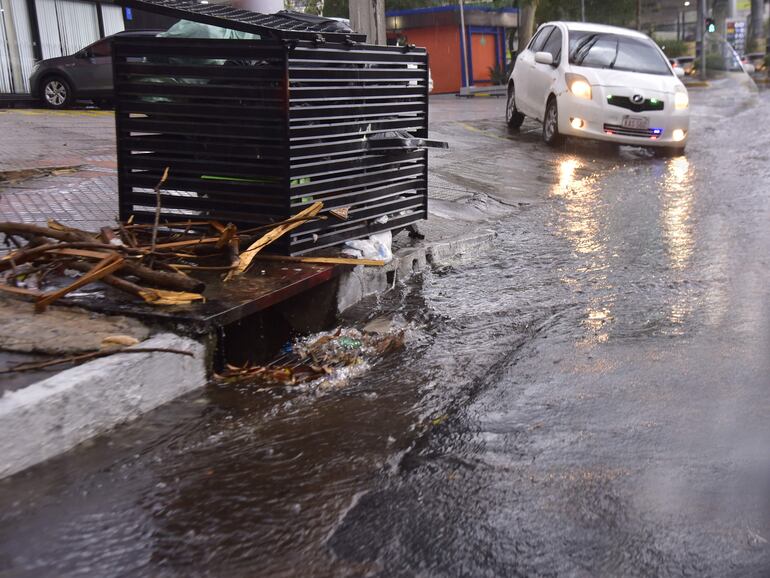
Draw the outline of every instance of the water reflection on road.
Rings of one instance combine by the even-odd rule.
[[[214,388],[174,404],[46,466],[0,484],[0,572],[35,575],[228,576],[765,576],[770,565],[770,473],[767,377],[770,373],[769,301],[770,201],[757,176],[767,169],[762,158],[743,163],[740,172],[722,158],[720,142],[735,142],[753,123],[746,116],[716,127],[718,137],[696,141],[687,157],[662,160],[634,150],[608,154],[588,145],[552,151],[539,144],[531,126],[521,134],[508,134],[493,117],[467,133],[449,116],[443,133],[467,135],[461,144],[480,158],[444,157],[440,167],[448,187],[469,175],[516,208],[494,226],[499,236],[490,252],[429,270],[351,315],[350,324],[378,314],[405,316],[410,328],[408,346],[345,387],[318,395],[295,391]],[[767,146],[766,135],[753,135],[752,150]],[[519,207],[522,186],[535,202]]]

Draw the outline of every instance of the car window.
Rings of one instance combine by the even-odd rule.
[[[111,46],[109,40],[104,40],[91,45],[87,50],[88,54],[92,57],[98,57],[111,56]]]
[[[536,52],[540,51],[545,43],[554,27],[552,26],[547,26],[540,29],[532,40],[529,46],[529,50]]]
[[[562,31],[558,28],[554,28],[553,32],[550,35],[541,50],[552,54],[554,63],[558,62],[560,58],[562,49]]]
[[[586,31],[570,32],[569,39],[569,62],[574,65],[596,68],[608,68],[626,71],[660,75],[672,75],[669,65],[652,41],[640,38],[634,38],[620,35],[601,33],[593,33]]]

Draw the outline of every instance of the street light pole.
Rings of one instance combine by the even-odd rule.
[[[700,55],[698,68],[700,69],[699,76],[701,80],[705,81],[707,77],[706,72],[706,40],[705,21],[707,9],[706,6],[706,0],[697,0],[697,15],[696,38],[696,46],[698,46],[700,50]]]
[[[586,20],[585,7],[585,0],[581,0],[581,18],[582,22],[585,22]]]

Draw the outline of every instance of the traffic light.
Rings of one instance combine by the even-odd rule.
[[[716,23],[714,19],[712,18],[706,18],[706,26],[705,28],[708,33],[712,33],[716,32]]]

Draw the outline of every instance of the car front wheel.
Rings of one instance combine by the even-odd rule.
[[[513,83],[510,83],[508,87],[506,111],[506,121],[509,128],[514,129],[519,129],[524,121],[524,115],[519,112],[516,106],[515,99],[515,87]]]
[[[558,111],[556,99],[552,97],[548,102],[543,124],[543,141],[549,146],[557,146],[562,143],[563,138],[558,129]]]
[[[44,102],[49,108],[58,109],[68,108],[73,101],[72,89],[67,81],[60,77],[50,77],[44,81],[42,93]]]

